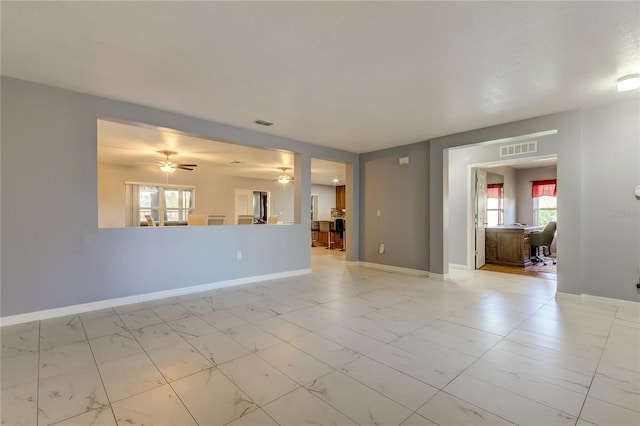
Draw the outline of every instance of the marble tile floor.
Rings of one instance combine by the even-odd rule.
[[[311,275],[251,284],[41,321],[2,327],[1,407],[2,425],[300,425],[304,424],[327,425],[640,425],[640,305],[627,302],[596,302],[566,295],[555,296],[555,280],[482,271],[453,271],[449,280],[443,281],[356,266],[343,261],[344,253],[314,248]]]

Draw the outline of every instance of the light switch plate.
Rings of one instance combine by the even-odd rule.
[[[638,185],[635,189],[635,193],[636,197],[640,197],[640,185]]]

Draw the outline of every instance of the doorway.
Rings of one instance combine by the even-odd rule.
[[[354,220],[348,207],[353,201],[347,197],[347,193],[353,194],[348,189],[351,183],[347,181],[347,164],[321,159],[311,158],[311,177],[310,210],[312,261],[317,260],[319,256],[331,256],[338,260],[345,260],[349,247],[349,240],[347,236],[347,231],[350,221]]]
[[[545,264],[530,262],[530,246],[522,242],[526,233],[543,229],[544,224],[538,225],[532,194],[532,182],[542,179],[557,179],[557,158],[556,154],[508,161],[499,161],[471,164],[470,159],[474,157],[462,149],[449,151],[449,226],[448,231],[450,269],[480,269],[501,272],[543,276],[544,278],[555,279],[557,255],[555,239],[550,250],[545,251]],[[512,232],[521,232],[519,245],[495,234],[497,230],[512,228]],[[499,237],[503,253],[513,250],[512,259],[496,259],[497,241]]]
[[[240,216],[244,216],[253,215],[253,223],[266,223],[270,213],[270,192],[250,189],[235,189],[235,218],[237,221]]]

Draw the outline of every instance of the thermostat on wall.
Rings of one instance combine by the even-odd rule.
[[[638,185],[635,189],[635,193],[636,197],[640,197],[640,185]]]

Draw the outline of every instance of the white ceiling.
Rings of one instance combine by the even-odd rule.
[[[616,78],[640,71],[640,2],[148,2],[1,2],[2,74],[13,77],[141,104],[264,132],[359,153],[426,140],[430,138],[541,115],[614,102],[638,95],[614,91]],[[251,123],[258,118],[276,123],[268,128]]]

